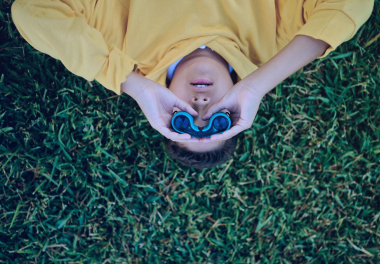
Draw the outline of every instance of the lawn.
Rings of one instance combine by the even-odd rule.
[[[237,148],[232,158],[223,165],[212,169],[199,170],[179,165],[165,153],[162,136],[150,126],[136,102],[125,93],[118,97],[95,81],[90,82],[69,72],[60,61],[35,50],[21,37],[13,23],[10,12],[12,0],[0,0],[0,263],[289,263],[380,263],[380,8],[380,1],[376,0],[374,10],[369,20],[350,41],[343,44],[326,58],[314,61],[291,76],[264,97],[252,128],[239,135]]]

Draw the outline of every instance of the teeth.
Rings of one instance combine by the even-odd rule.
[[[198,87],[207,87],[210,85],[208,84],[203,84],[205,85],[201,84],[193,84],[193,86]]]

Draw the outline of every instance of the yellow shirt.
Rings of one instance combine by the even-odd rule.
[[[304,35],[323,40],[331,46],[322,57],[334,50],[342,43],[352,38],[370,16],[374,5],[374,0],[16,0],[12,6],[12,18],[22,37],[34,48],[55,58],[60,60],[69,71],[90,81],[95,79],[106,88],[120,95],[121,85],[132,70],[166,87],[167,68],[173,63],[203,45],[207,46],[221,55],[232,67],[236,72],[239,80],[245,77],[271,58],[283,48],[297,35]]]

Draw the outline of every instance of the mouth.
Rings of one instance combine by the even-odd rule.
[[[189,84],[193,86],[193,87],[196,92],[205,92],[211,88],[209,87],[213,85],[213,83],[212,82],[206,79],[195,79]]]

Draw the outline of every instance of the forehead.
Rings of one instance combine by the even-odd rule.
[[[185,147],[184,148],[190,151],[197,152],[204,152],[216,150],[221,148],[225,141],[216,141],[214,142],[198,142],[200,143],[194,142],[180,142],[176,143],[181,147]]]

